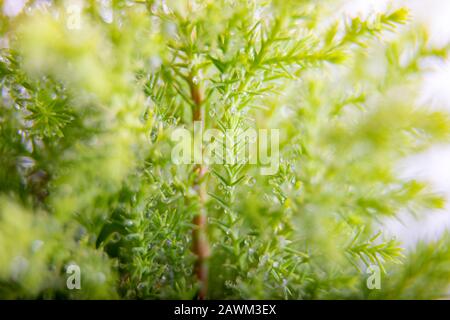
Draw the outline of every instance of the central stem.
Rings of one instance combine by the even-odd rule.
[[[209,249],[206,230],[207,220],[205,207],[206,197],[206,190],[205,175],[207,171],[207,167],[202,164],[197,164],[194,168],[195,178],[193,187],[197,193],[199,201],[198,211],[195,214],[193,219],[192,242],[192,252],[196,255],[195,270],[194,270],[199,283],[198,299],[202,300],[206,298],[207,292],[208,278],[207,259],[209,255]],[[191,80],[189,82],[191,93],[191,97],[194,103],[193,112],[193,122],[201,122],[202,129],[204,126],[204,111],[202,107],[203,95],[199,84],[194,82],[191,76]]]

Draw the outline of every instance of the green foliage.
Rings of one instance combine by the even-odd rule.
[[[335,17],[340,1],[260,1],[204,0],[131,1],[113,0],[109,5],[94,1],[85,1],[78,29],[71,27],[74,17],[63,0],[44,8],[31,0],[17,17],[2,16],[1,35],[10,45],[1,50],[0,65],[1,100],[0,104],[0,298],[195,298],[199,285],[193,271],[196,258],[192,251],[193,218],[199,210],[206,209],[210,244],[208,298],[278,298],[282,299],[377,298],[443,298],[448,292],[450,263],[448,235],[435,243],[423,244],[408,253],[401,244],[383,233],[383,219],[406,211],[417,216],[425,210],[443,208],[443,199],[432,191],[425,182],[401,179],[395,172],[399,161],[450,137],[450,116],[442,111],[432,111],[416,104],[424,59],[446,59],[448,49],[430,47],[425,30],[411,23],[407,9],[392,9],[365,19]],[[202,113],[205,126],[237,137],[247,128],[281,129],[279,172],[269,176],[260,175],[261,164],[211,164],[203,180],[198,182],[195,165],[175,165],[171,158],[171,133],[182,126],[191,130],[196,111]],[[71,262],[79,265],[82,272],[82,290],[66,289],[66,268]],[[383,272],[381,290],[366,289],[366,268],[377,264]],[[228,151],[233,159],[245,145],[238,138]],[[205,184],[208,198],[203,204],[196,191],[197,183]],[[409,47],[416,47],[404,60]]]

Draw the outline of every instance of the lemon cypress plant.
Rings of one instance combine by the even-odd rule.
[[[342,1],[273,0],[57,1],[28,1],[16,12],[8,9],[12,2],[4,1],[1,19],[0,198],[0,298],[119,298],[128,299],[183,298],[370,299],[441,298],[447,295],[450,276],[450,239],[447,234],[434,243],[421,243],[410,251],[385,231],[383,219],[406,211],[415,215],[444,206],[444,200],[423,181],[400,178],[396,171],[398,162],[450,137],[450,119],[448,113],[425,108],[416,102],[426,59],[446,60],[449,48],[429,45],[426,30],[415,24],[407,9],[396,7],[362,18],[338,14]],[[186,161],[176,161],[173,150],[179,146],[176,133],[183,132],[188,146]],[[243,150],[250,150],[256,142],[256,159],[237,159]],[[82,279],[70,287],[71,266],[76,266]],[[198,133],[215,132],[211,140]],[[368,277],[380,275],[373,287]],[[210,158],[205,156],[215,143]],[[241,136],[254,131],[257,136]]]

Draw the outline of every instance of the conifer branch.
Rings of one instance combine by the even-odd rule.
[[[202,300],[206,298],[208,286],[208,272],[207,259],[209,255],[209,246],[207,238],[207,214],[205,205],[207,194],[205,176],[208,169],[204,164],[198,164],[194,166],[194,173],[195,175],[193,187],[196,191],[198,196],[198,211],[194,214],[192,236],[192,247],[193,252],[196,256],[195,269],[194,271],[199,283],[198,299]],[[201,85],[198,81],[194,81],[194,76],[189,77],[189,84],[192,98],[194,105],[192,110],[193,118],[193,122],[201,122],[201,126],[204,127],[204,117],[203,96]]]

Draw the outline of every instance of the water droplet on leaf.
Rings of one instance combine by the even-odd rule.
[[[153,128],[150,134],[150,138],[153,143],[155,143],[157,140],[158,136],[158,132],[157,128]]]
[[[134,225],[134,222],[131,220],[126,220],[125,222],[125,226],[126,226],[130,227]]]
[[[199,76],[194,76],[192,80],[194,84],[197,84],[201,81],[200,80]]]

